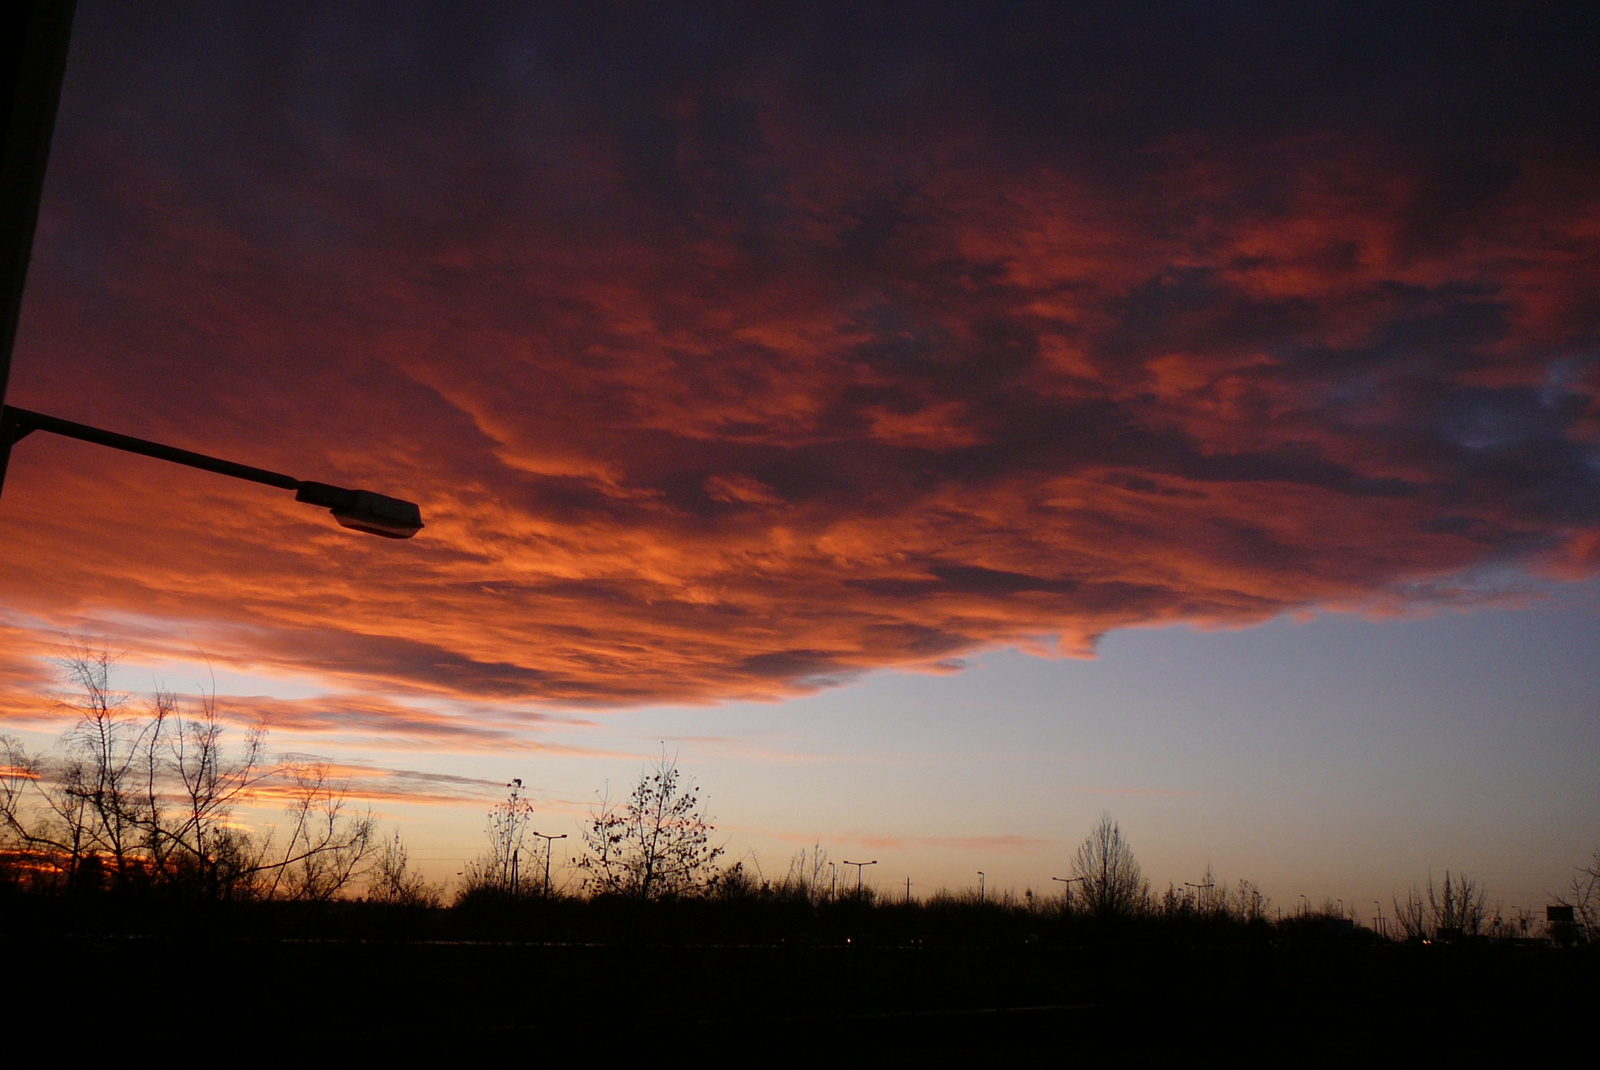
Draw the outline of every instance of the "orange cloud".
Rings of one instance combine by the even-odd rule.
[[[16,446],[0,515],[6,626],[32,649],[50,629],[113,628],[139,650],[180,641],[258,671],[319,676],[345,695],[324,704],[257,704],[287,724],[423,741],[501,739],[490,710],[785,697],[884,666],[950,665],[962,652],[1009,643],[1086,655],[1109,629],[1176,620],[1229,626],[1323,605],[1417,605],[1473,569],[1511,565],[1592,576],[1599,519],[1600,198],[1560,116],[1463,82],[1481,104],[1521,118],[1461,146],[1439,116],[1346,111],[1244,63],[1280,95],[1214,86],[1182,110],[1163,70],[1128,85],[1071,62],[1016,61],[1039,85],[1026,94],[943,33],[837,62],[863,66],[859,101],[806,75],[837,42],[825,34],[755,33],[691,64],[670,46],[636,57],[643,82],[618,87],[581,63],[508,88],[456,83],[355,91],[325,115],[270,77],[195,96],[179,122],[164,88],[125,68],[128,35],[89,20],[69,85],[13,378],[13,402],[279,470],[415,497],[429,526],[406,545],[359,538],[269,491],[37,434]],[[471,725],[417,712],[435,698],[469,704]],[[419,76],[351,63],[336,85]],[[1037,46],[1058,60],[1078,46],[1054,38]],[[32,670],[0,664],[21,688]]]

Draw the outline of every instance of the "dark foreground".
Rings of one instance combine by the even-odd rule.
[[[1311,927],[1215,927],[1144,923],[1022,926],[928,926],[931,936],[844,935],[818,930],[737,943],[712,941],[681,917],[634,915],[611,940],[537,940],[501,918],[466,920],[449,912],[328,917],[244,910],[162,913],[155,919],[12,904],[0,916],[5,1018],[29,1036],[70,1036],[74,1045],[122,1044],[151,1032],[188,1038],[219,1054],[254,1036],[302,1053],[398,1051],[438,1043],[493,1051],[509,1040],[523,1054],[587,1053],[599,1062],[634,1061],[627,1052],[677,1052],[667,1060],[856,1061],[872,1056],[1023,1059],[1046,1054],[1050,1063],[1140,1065],[1162,1062],[1301,1065],[1386,1064],[1512,1046],[1525,1055],[1559,1048],[1562,1037],[1586,1034],[1600,999],[1600,954],[1504,941],[1409,947]]]

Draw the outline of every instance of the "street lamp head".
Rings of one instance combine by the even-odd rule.
[[[302,481],[297,486],[296,501],[326,507],[341,525],[351,529],[388,538],[403,539],[412,537],[423,527],[419,507],[414,503],[364,490],[351,490],[321,483]]]

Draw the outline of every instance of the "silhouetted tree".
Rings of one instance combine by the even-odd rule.
[[[1568,900],[1560,900],[1573,907],[1576,922],[1586,939],[1591,942],[1600,942],[1600,849],[1596,849],[1586,866],[1579,867],[1570,887]]]
[[[306,901],[324,901],[335,896],[354,880],[372,845],[376,824],[370,813],[350,819],[344,815],[345,790],[329,782],[327,766],[322,763],[290,766],[286,773],[292,779],[289,840],[280,851],[273,851],[270,838],[263,852],[260,870],[271,877],[266,889],[267,897]]]
[[[327,782],[325,767],[266,768],[262,760],[262,732],[250,732],[242,750],[230,757],[222,745],[222,730],[213,695],[202,696],[198,715],[184,719],[174,695],[159,692],[147,703],[142,717],[130,711],[131,699],[110,687],[110,655],[79,643],[59,663],[75,690],[62,704],[76,712],[75,723],[63,738],[61,758],[32,758],[15,739],[0,739],[0,827],[9,848],[29,852],[36,866],[54,870],[69,887],[157,887],[196,892],[212,898],[246,898],[264,894],[295,898],[328,898],[353,879],[371,841],[373,819],[345,817],[343,790]],[[282,848],[233,824],[232,812],[272,778],[290,777],[291,836]]]
[[[826,850],[821,848],[818,841],[809,852],[804,849],[799,850],[791,860],[788,873],[777,888],[784,894],[804,899],[814,904],[819,904],[832,898],[836,890],[835,871]]]
[[[1080,888],[1076,893],[1089,911],[1101,916],[1128,916],[1145,912],[1149,899],[1149,889],[1138,864],[1117,823],[1106,812],[1078,850],[1072,864],[1073,876],[1080,879]]]
[[[1393,898],[1394,918],[1397,933],[1405,940],[1423,939],[1427,934],[1427,914],[1425,901],[1420,891],[1414,886],[1407,892],[1407,898],[1403,903],[1397,898]]]
[[[1227,912],[1236,919],[1246,922],[1254,922],[1265,921],[1271,901],[1262,894],[1258,887],[1249,880],[1240,880],[1238,886],[1227,898]]]
[[[532,803],[523,796],[524,786],[521,778],[515,778],[507,785],[508,797],[493,807],[488,815],[485,832],[490,844],[488,852],[469,864],[465,872],[465,894],[488,892],[512,895],[534,894],[540,886],[535,876],[541,868],[523,855],[534,812]]]
[[[587,853],[577,864],[588,873],[587,885],[596,893],[625,895],[647,900],[705,892],[715,886],[718,874],[716,863],[724,849],[711,843],[714,826],[702,807],[697,784],[683,783],[675,762],[663,757],[642,771],[640,780],[624,804],[615,804],[603,795],[584,834]]]
[[[382,843],[369,873],[367,883],[367,898],[371,901],[409,907],[438,907],[442,901],[442,892],[437,886],[430,884],[422,874],[410,866],[401,835],[397,831],[392,838]]]
[[[1447,869],[1442,885],[1436,886],[1430,874],[1424,892],[1414,886],[1409,890],[1405,901],[1393,900],[1396,926],[1402,938],[1413,939],[1480,935],[1487,915],[1484,892],[1478,883],[1461,874],[1452,874]]]
[[[1471,937],[1479,934],[1486,916],[1485,895],[1479,884],[1462,874],[1452,875],[1447,869],[1442,886],[1437,891],[1430,875],[1427,890],[1430,919],[1435,935],[1452,934]]]

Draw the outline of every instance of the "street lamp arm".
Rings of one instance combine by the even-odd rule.
[[[340,525],[389,538],[409,538],[424,526],[416,504],[365,490],[354,490],[316,482],[298,480],[291,476],[6,405],[0,418],[0,465],[4,465],[10,446],[35,430],[44,431],[256,483],[296,492],[296,501],[328,508]],[[0,467],[0,480],[4,479],[4,467]]]
[[[36,429],[101,445],[287,490],[299,490],[300,482],[293,477],[126,435],[7,405],[4,410],[4,420],[9,440],[14,443]]]

